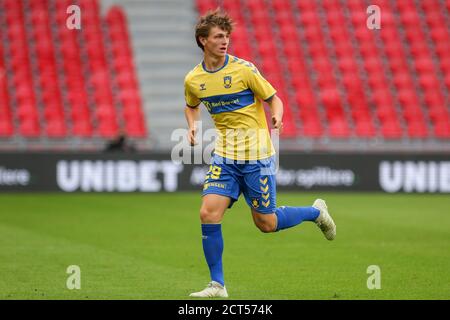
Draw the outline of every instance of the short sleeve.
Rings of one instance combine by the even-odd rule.
[[[246,71],[246,75],[247,83],[248,87],[260,98],[264,100],[267,100],[277,93],[273,87],[260,73],[256,67],[253,64],[251,68],[245,67]]]
[[[189,84],[188,79],[185,79],[184,85],[185,91],[185,97],[186,105],[189,107],[193,108],[198,107],[198,106],[200,103],[201,102],[198,97],[193,94],[191,89],[190,88]]]

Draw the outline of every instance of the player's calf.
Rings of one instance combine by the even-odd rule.
[[[261,232],[266,233],[276,232],[277,221],[276,217],[274,213],[270,214],[266,214],[260,213],[254,210],[252,210],[252,214],[254,222],[257,227]]]
[[[260,231],[264,233],[268,233],[275,232],[276,228],[276,226],[266,223],[258,223],[260,224],[256,224],[256,225]]]

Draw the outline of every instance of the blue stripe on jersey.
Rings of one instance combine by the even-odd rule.
[[[255,103],[254,93],[249,89],[243,91],[235,93],[199,98],[203,103],[211,114],[215,114],[237,110]]]

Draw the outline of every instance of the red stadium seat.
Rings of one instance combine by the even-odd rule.
[[[439,12],[441,9],[439,3],[434,1],[425,1],[420,3],[424,11],[428,13],[429,12]]]
[[[350,44],[346,42],[346,39],[348,39],[348,35],[344,35],[343,37],[342,35],[342,39],[336,38],[332,40],[334,40],[336,56],[341,59],[344,59],[353,55],[355,54],[354,49]],[[341,37],[341,33],[340,36],[338,37]]]
[[[376,136],[376,131],[371,120],[367,121],[360,121],[356,122],[355,128],[355,132],[356,136],[363,138],[372,138]]]
[[[258,51],[261,56],[271,58],[276,50],[275,44],[271,41],[260,41],[258,44]]]
[[[297,42],[293,41],[291,42],[287,42],[283,44],[283,52],[288,59],[288,63],[292,64],[293,62],[291,61],[300,61],[299,63],[303,65],[305,64],[305,62],[303,58],[303,52],[301,47]]]
[[[301,135],[304,136],[314,138],[318,138],[322,136],[323,136],[323,130],[322,126],[319,121],[311,120],[309,121],[305,121],[303,124],[302,130],[301,131]]]
[[[5,68],[3,43],[0,40],[0,137],[12,137],[13,133],[12,113],[10,108],[10,104],[7,80],[6,75]],[[0,29],[0,38],[2,38],[2,32]]]
[[[435,43],[439,43],[439,42],[448,40],[449,38],[448,32],[447,31],[444,27],[440,26],[440,27],[434,29],[430,31],[430,35],[432,39]]]
[[[407,123],[411,123],[420,121],[424,121],[424,115],[422,109],[421,110],[420,106],[408,105],[407,107],[403,109],[403,116]]]
[[[306,64],[305,59],[302,59],[303,54],[298,56],[292,56],[287,62],[287,67],[290,73],[291,78],[294,79],[298,77],[301,77],[303,81],[303,79],[307,79],[307,81],[309,81],[307,75],[307,68]]]
[[[383,137],[387,139],[398,139],[402,137],[403,135],[402,130],[397,121],[392,120],[388,122],[384,122],[381,129]]]
[[[371,88],[371,89],[375,90],[379,88],[383,88],[385,86],[386,82],[386,78],[384,74],[380,73],[376,72],[378,73],[373,73],[369,75],[369,77],[368,82]]]
[[[440,122],[436,122],[434,126],[434,133],[437,138],[448,139],[450,138],[450,122],[448,121],[438,121]]]
[[[292,8],[291,3],[289,0],[280,0],[276,1],[273,1],[272,5],[276,12],[292,12]]]
[[[294,15],[289,11],[275,11],[275,17],[276,23],[280,26],[295,25]]]
[[[11,120],[6,118],[0,117],[0,137],[10,137],[12,136],[14,131],[12,122]]]
[[[412,89],[413,87],[413,81],[410,76],[409,73],[395,73],[394,76],[393,81],[395,85],[398,90],[407,89]]]
[[[450,111],[446,108],[443,106],[439,106],[435,107],[430,107],[428,110],[428,114],[432,122],[436,123],[442,121],[446,121],[450,122]]]
[[[74,121],[73,123],[72,134],[79,137],[90,137],[94,134],[93,133],[92,127],[88,120],[82,121],[83,120],[79,121]]]
[[[118,128],[117,124],[113,121],[112,120],[109,120],[105,121],[100,121],[97,128],[99,132],[97,132],[100,137],[107,138],[112,138],[117,136],[118,132]]]
[[[138,138],[142,138],[146,136],[146,131],[144,122],[141,117],[138,119],[132,119],[127,121],[125,127],[126,132],[129,137]]]
[[[65,124],[64,119],[54,119],[48,121],[47,124],[46,128],[46,132],[45,132],[48,137],[57,138],[61,138],[65,137],[67,133],[67,129]]]
[[[424,122],[422,121],[416,121],[408,124],[408,136],[411,138],[427,138],[428,136],[428,130]]]
[[[240,1],[236,0],[232,1],[227,1],[223,3],[223,5],[224,9],[228,12],[237,12],[241,10],[241,6]]]
[[[336,118],[332,120],[331,121],[328,126],[329,130],[329,135],[334,138],[348,138],[350,135],[350,130],[346,121],[342,118]]]
[[[373,31],[372,31],[367,28],[359,28],[354,31],[355,36],[359,42],[373,42],[374,40],[374,36]]]
[[[19,132],[22,136],[32,138],[37,138],[40,134],[40,130],[37,118],[28,118],[20,122],[19,127]]]
[[[416,106],[420,105],[420,103],[416,94],[415,91],[414,91],[410,89],[405,89],[398,92],[398,97],[399,101],[402,105],[404,108],[412,106]]]
[[[351,57],[347,57],[342,57],[338,62],[339,69],[345,74],[346,73],[357,74],[358,72],[358,66],[355,60]],[[350,46],[349,49],[351,49]]]
[[[391,106],[387,105],[383,105],[376,108],[376,114],[380,120],[380,121],[384,123],[392,121],[396,119],[397,117],[397,111]]]
[[[440,92],[436,90],[425,91],[425,101],[428,107],[432,108],[433,107],[441,107],[445,106],[445,101],[444,97],[441,92]]]
[[[357,107],[356,107],[351,110],[351,114],[353,118],[356,122],[363,122],[370,121],[371,119],[370,111],[368,107],[361,105]]]
[[[256,12],[265,11],[266,7],[264,0],[247,0],[245,2],[247,6],[252,12]]]

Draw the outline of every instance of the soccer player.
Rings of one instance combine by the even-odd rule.
[[[191,297],[228,297],[224,279],[222,256],[224,245],[221,228],[221,222],[227,208],[231,208],[242,192],[251,210],[255,225],[264,233],[275,232],[295,226],[304,221],[314,221],[328,240],[334,240],[336,233],[336,226],[328,212],[325,200],[317,199],[310,207],[276,207],[276,184],[274,171],[275,151],[271,141],[262,101],[267,102],[270,107],[273,130],[282,130],[283,104],[274,89],[253,64],[237,57],[227,54],[233,23],[229,16],[220,9],[202,16],[194,29],[197,43],[204,53],[203,61],[187,74],[185,81],[185,94],[186,104],[185,113],[189,128],[188,139],[191,145],[196,145],[196,122],[199,118],[199,106],[202,102],[208,110],[214,122],[218,136],[216,142],[210,168],[205,178],[200,213],[203,250],[210,271],[211,281],[204,290],[190,294]]]

